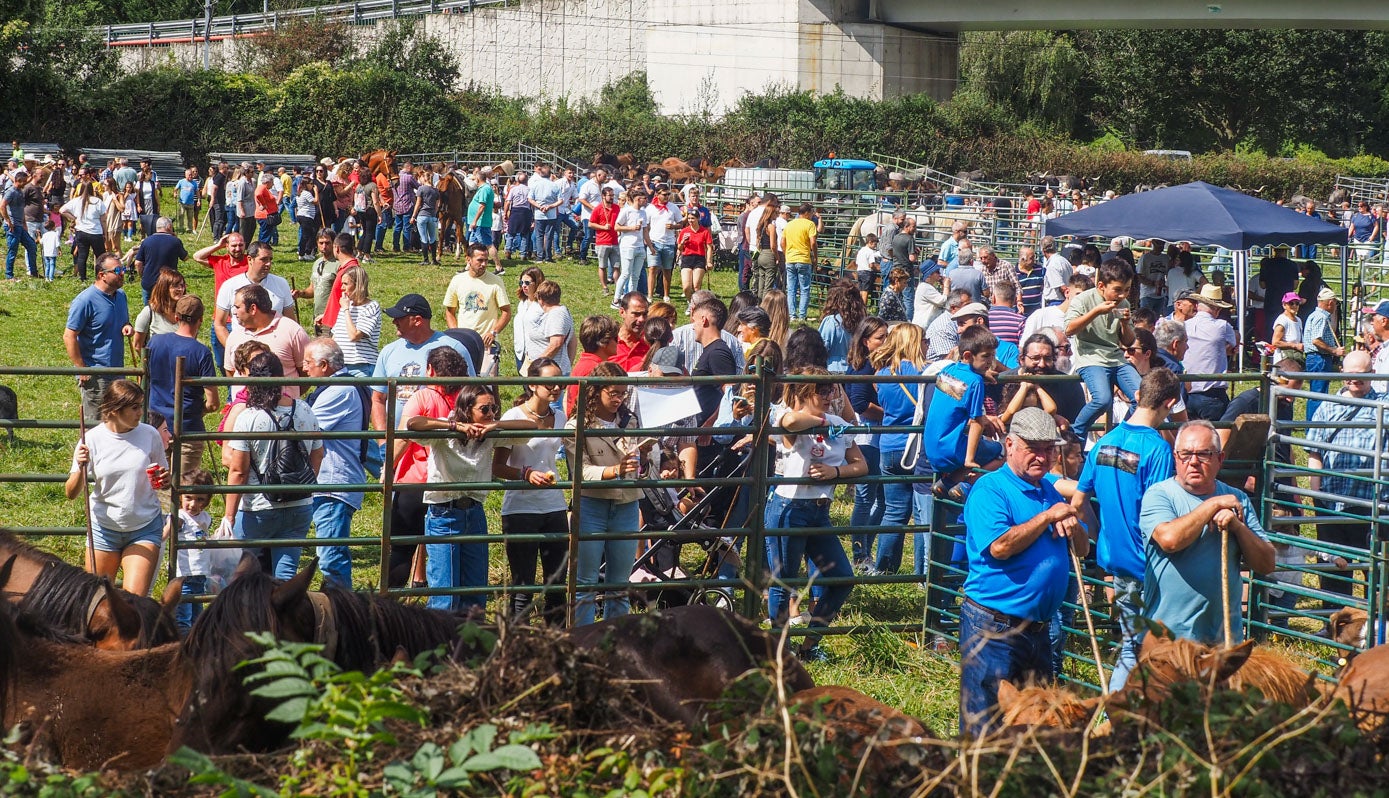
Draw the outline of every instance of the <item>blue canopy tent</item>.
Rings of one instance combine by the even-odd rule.
[[[1046,222],[1044,233],[1053,236],[1126,236],[1138,239],[1157,238],[1165,241],[1220,246],[1232,251],[1240,338],[1244,341],[1249,249],[1256,246],[1308,244],[1340,244],[1343,306],[1346,300],[1347,229],[1240,192],[1199,181],[1178,186],[1123,196]]]

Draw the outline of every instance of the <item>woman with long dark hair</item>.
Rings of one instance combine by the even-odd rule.
[[[759,208],[749,216],[751,231],[749,250],[756,253],[750,276],[750,288],[755,297],[783,283],[784,254],[781,250],[781,231],[785,223],[780,218],[780,201],[776,194],[768,192]]]
[[[133,349],[138,352],[143,351],[152,336],[177,331],[176,307],[178,300],[188,293],[184,275],[176,269],[166,268],[161,271],[150,293],[149,304],[139,312],[134,323]]]
[[[871,361],[871,355],[887,341],[888,324],[876,316],[863,319],[855,331],[848,350],[848,375],[873,375],[876,370]],[[850,524],[855,528],[874,527],[881,525],[885,508],[882,484],[857,484],[856,488]],[[876,384],[867,382],[852,382],[845,385],[850,403],[862,425],[879,425],[883,423],[883,409],[879,403]],[[852,536],[853,560],[856,569],[866,572],[873,568],[872,549],[876,535],[871,532],[855,531]],[[879,476],[881,472],[879,435],[858,435],[858,445],[868,467],[867,476]]]
[[[828,372],[843,374],[849,370],[848,358],[851,338],[858,329],[861,322],[868,314],[857,284],[846,280],[837,280],[831,285],[822,313],[823,318],[818,329],[828,351]]]
[[[93,194],[93,183],[83,181],[78,183],[77,190],[72,199],[59,210],[63,218],[73,225],[75,246],[74,264],[78,280],[86,283],[88,257],[94,250],[98,254],[106,250],[106,218],[107,203]],[[119,251],[117,247],[109,251]]]

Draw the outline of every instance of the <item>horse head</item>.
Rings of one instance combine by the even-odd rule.
[[[1019,688],[1007,679],[1000,681],[998,689],[998,702],[1002,717],[1002,728],[1039,726],[1062,728],[1081,728],[1093,719],[1101,701],[1100,696],[1084,699],[1061,686],[1026,686]]]

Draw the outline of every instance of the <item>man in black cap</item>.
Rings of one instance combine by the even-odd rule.
[[[378,379],[391,377],[398,378],[423,377],[426,373],[426,363],[429,352],[438,347],[447,346],[456,350],[469,366],[471,376],[475,375],[466,349],[456,340],[431,328],[432,310],[427,300],[419,294],[406,294],[394,305],[383,312],[392,319],[398,334],[398,339],[381,348],[373,376]],[[395,424],[406,401],[421,386],[415,385],[397,385],[396,405],[388,416],[386,402],[386,385],[377,385],[373,387],[372,429],[385,430],[387,423]]]

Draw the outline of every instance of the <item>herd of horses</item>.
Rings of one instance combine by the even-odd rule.
[[[0,533],[0,587],[8,600],[0,602],[0,700],[5,728],[20,727],[20,742],[57,765],[80,770],[153,768],[183,745],[210,754],[275,751],[289,743],[291,726],[266,718],[275,705],[245,685],[249,670],[241,664],[263,653],[247,633],[268,632],[279,640],[322,644],[323,654],[345,670],[368,672],[435,649],[448,652],[454,662],[477,664],[488,656],[471,635],[460,635],[466,616],[334,587],[311,591],[316,560],[290,580],[278,582],[262,572],[255,558],[245,557],[235,579],[204,609],[186,638],[179,641],[172,618],[181,587],[171,583],[160,602],[129,594],[8,534]],[[649,720],[699,730],[722,710],[729,687],[752,672],[761,672],[790,711],[812,713],[853,741],[927,739],[923,723],[848,687],[819,686],[780,640],[746,619],[713,607],[694,605],[622,617],[566,632],[565,643],[590,655],[631,694]],[[1176,683],[1193,680],[1212,687],[1257,691],[1267,700],[1303,707],[1338,699],[1361,711],[1365,727],[1377,726],[1389,712],[1389,647],[1372,648],[1354,659],[1331,690],[1276,652],[1248,644],[1219,649],[1149,636],[1130,686],[1112,697],[1084,697],[1062,688],[1000,686],[1002,725],[1086,728],[1102,709],[1117,718],[1116,708],[1159,704]]]

